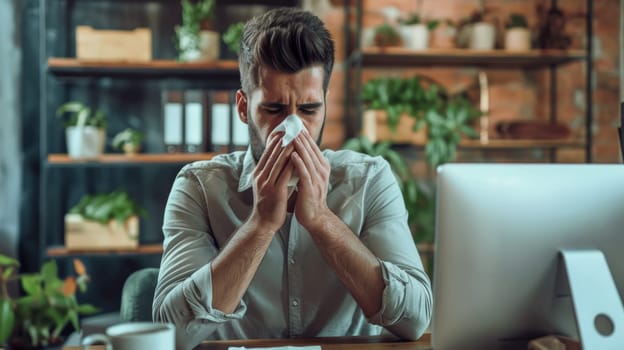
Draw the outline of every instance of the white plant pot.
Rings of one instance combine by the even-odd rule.
[[[403,25],[400,27],[400,31],[404,47],[411,49],[419,50],[423,50],[428,48],[429,44],[429,30],[425,24],[416,24],[412,25]]]
[[[362,49],[373,46],[374,45],[375,29],[374,27],[365,27],[367,28],[363,28],[361,33],[360,40],[360,46]]]
[[[105,129],[97,128],[93,126],[73,126],[66,128],[66,136],[67,150],[70,157],[75,158],[93,158],[102,154],[105,146]]]
[[[526,51],[531,49],[530,40],[530,31],[526,28],[512,28],[505,31],[505,37],[504,46],[505,50],[514,51]]]
[[[219,33],[214,31],[203,30],[199,32],[197,37],[189,33],[184,33],[179,36],[180,54],[180,59],[184,61],[211,61],[219,58],[220,50],[220,37]],[[197,47],[193,44],[197,41]]]
[[[471,25],[469,31],[469,48],[477,50],[489,50],[494,49],[495,44],[496,34],[495,28],[493,24],[484,22],[479,22]]]

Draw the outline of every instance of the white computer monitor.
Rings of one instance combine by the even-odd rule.
[[[606,310],[621,312],[624,293],[624,166],[617,164],[446,164],[437,169],[437,206],[434,272],[434,307],[432,340],[434,350],[474,349],[526,349],[528,340],[548,334],[559,334],[578,337],[567,275],[559,253],[561,249],[576,250],[597,249],[604,254],[615,283],[615,297],[620,304]],[[602,289],[585,282],[583,290],[595,300],[602,299]],[[623,325],[617,316],[616,330],[621,337]],[[586,268],[593,277],[595,271]],[[616,348],[624,349],[623,342]]]

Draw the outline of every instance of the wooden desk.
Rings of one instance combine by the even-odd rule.
[[[287,339],[265,339],[231,340],[206,341],[199,345],[195,350],[226,350],[231,346],[243,346],[248,348],[286,346],[290,345],[295,346],[320,345],[323,350],[383,350],[387,349],[398,350],[431,350],[430,334],[426,334],[417,341],[400,341],[395,338],[389,337],[339,337],[317,338],[309,338],[303,339],[299,338]],[[62,350],[80,350],[79,346],[65,346]],[[103,346],[91,346],[90,349],[97,350],[105,349]]]
[[[239,340],[206,341],[199,345],[195,350],[226,350],[231,346],[258,347],[295,346],[320,345],[323,350],[375,350],[379,349],[408,350],[431,350],[431,345],[430,334],[426,334],[417,341],[401,341],[391,337],[339,337],[317,338],[309,338],[303,339],[299,338],[289,339],[261,339]]]

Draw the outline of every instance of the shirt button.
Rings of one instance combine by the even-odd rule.
[[[292,306],[297,307],[299,305],[299,301],[297,299],[293,299],[292,302]]]
[[[295,264],[295,262],[294,258],[290,258],[289,261],[290,264],[293,265]]]

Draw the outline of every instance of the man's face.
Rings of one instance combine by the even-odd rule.
[[[284,73],[262,67],[259,71],[259,82],[258,87],[246,96],[239,91],[237,95],[237,105],[240,119],[249,126],[250,143],[254,157],[257,162],[264,151],[268,137],[273,129],[283,121],[288,115],[295,114],[299,117],[310,134],[320,144],[326,114],[325,95],[323,91],[323,70],[321,66],[314,66],[295,73]]]

